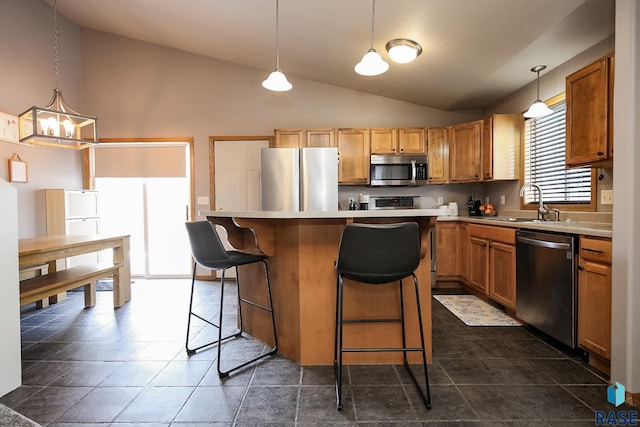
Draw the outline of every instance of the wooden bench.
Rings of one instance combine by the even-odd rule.
[[[96,300],[96,281],[108,277],[116,276],[122,264],[111,264],[107,265],[97,264],[86,264],[37,276],[20,281],[20,305],[23,305],[41,300],[75,288],[80,286],[84,286],[85,299],[85,307],[91,307],[95,306]]]

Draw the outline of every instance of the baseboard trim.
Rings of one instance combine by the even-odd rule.
[[[637,393],[625,392],[625,401],[628,405],[635,406],[639,406],[640,404],[640,393]]]

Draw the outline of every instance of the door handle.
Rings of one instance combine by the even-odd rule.
[[[569,250],[571,247],[571,245],[567,243],[561,243],[545,241],[518,236],[517,239],[519,242],[531,245],[548,248],[555,249]]]

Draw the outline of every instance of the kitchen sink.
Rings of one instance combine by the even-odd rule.
[[[531,218],[527,218],[505,217],[484,217],[484,219],[492,220],[493,221],[514,222],[541,222],[541,220]]]

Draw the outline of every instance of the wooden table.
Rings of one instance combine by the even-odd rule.
[[[20,268],[41,264],[49,264],[48,273],[56,272],[56,261],[72,256],[101,251],[107,249],[113,249],[113,265],[117,266],[117,273],[114,277],[113,303],[115,307],[120,307],[131,298],[131,279],[129,254],[130,250],[129,235],[116,236],[87,235],[83,236],[51,236],[23,239],[19,239],[19,264]]]

